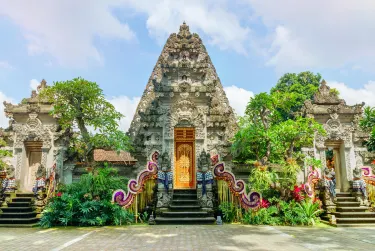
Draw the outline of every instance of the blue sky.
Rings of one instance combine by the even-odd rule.
[[[330,85],[340,90],[342,97],[352,104],[364,101],[370,105],[375,105],[375,34],[372,29],[375,25],[375,5],[373,1],[320,0],[307,2],[295,0],[280,1],[230,0],[185,1],[181,0],[112,0],[100,2],[85,0],[77,2],[72,0],[52,1],[43,0],[32,3],[18,0],[10,1],[0,0],[0,29],[2,36],[0,42],[0,101],[9,100],[16,103],[30,95],[30,91],[43,77],[49,83],[81,76],[100,85],[107,97],[127,118],[122,121],[122,127],[126,129],[132,118],[135,108],[165,42],[170,32],[177,32],[180,24],[185,20],[192,31],[198,33],[204,42],[227,93],[228,98],[238,114],[242,114],[250,96],[270,89],[284,72],[298,72],[308,70],[321,73]],[[1,114],[0,127],[7,124],[5,117]]]

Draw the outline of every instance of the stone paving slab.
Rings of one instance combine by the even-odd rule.
[[[221,226],[213,225],[185,225],[181,226],[175,225],[152,226],[138,225],[121,227],[99,227],[79,228],[75,227],[45,229],[35,228],[31,229],[9,228],[0,228],[0,250],[52,250],[56,251],[63,250],[171,250],[231,250],[235,251],[250,250],[262,251],[267,250],[287,251],[302,250],[374,250],[375,245],[375,228],[337,228],[327,227],[323,228],[299,227],[282,227],[235,225],[225,225]]]

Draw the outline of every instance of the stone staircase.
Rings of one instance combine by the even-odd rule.
[[[11,197],[11,202],[7,202],[7,207],[0,207],[1,212],[0,215],[0,227],[31,227],[36,226],[39,219],[36,217],[37,213],[34,210],[32,206],[32,200],[35,194],[31,193],[16,193],[16,197]]]
[[[360,203],[356,201],[356,198],[349,192],[341,192],[336,195],[337,200],[336,205],[336,213],[334,213],[336,220],[336,226],[339,227],[369,227],[367,226],[375,227],[375,212],[365,212],[370,208],[366,207],[360,207]]]
[[[168,210],[162,212],[155,218],[156,224],[213,224],[215,221],[215,219],[210,212],[203,210],[198,203],[196,190],[174,190],[172,200]]]

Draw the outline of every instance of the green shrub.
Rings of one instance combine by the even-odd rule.
[[[242,218],[242,208],[239,206],[237,206],[232,203],[228,202],[225,202],[219,205],[219,209],[221,210],[223,217],[223,221],[229,223],[236,222],[240,222]]]
[[[83,226],[121,225],[130,223],[134,221],[134,215],[117,205],[111,203],[111,198],[113,191],[119,188],[126,190],[127,179],[117,176],[117,170],[110,168],[101,168],[94,172],[82,175],[79,182],[59,187],[56,196],[51,199],[43,212],[40,222],[40,226],[44,227],[78,225]]]
[[[293,200],[288,202],[275,198],[269,200],[272,205],[267,208],[261,208],[256,211],[250,210],[245,213],[243,219],[243,223],[247,224],[262,225],[314,225],[319,218],[318,217],[322,210],[318,207],[321,205],[317,202],[314,203],[309,200],[304,200],[300,202],[297,202]]]

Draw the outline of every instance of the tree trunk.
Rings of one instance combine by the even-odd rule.
[[[85,124],[84,120],[80,117],[77,117],[77,124],[82,136],[83,140],[86,144],[87,145],[87,149],[85,152],[85,161],[88,163],[91,159],[89,156],[93,149],[93,147],[90,141],[90,136],[88,131],[85,125]]]

